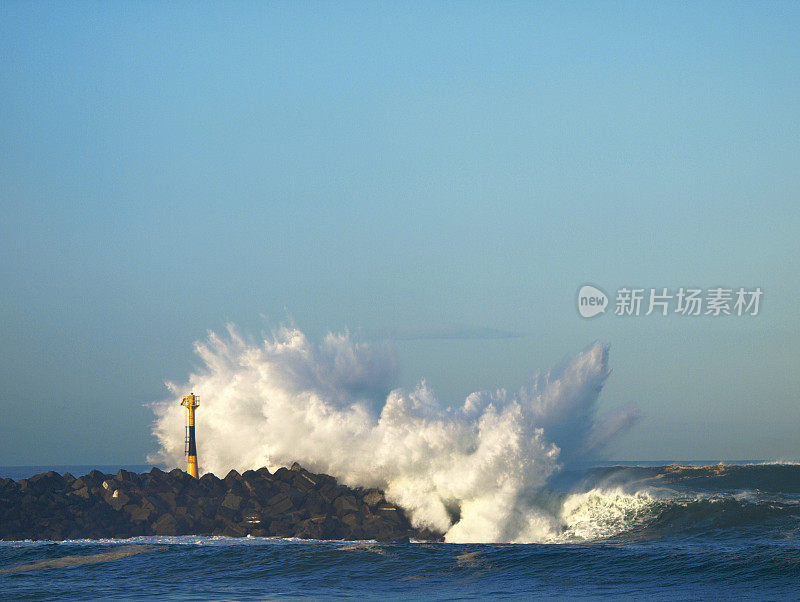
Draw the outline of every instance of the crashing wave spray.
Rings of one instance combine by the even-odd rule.
[[[205,420],[198,428],[198,446],[203,470],[223,475],[231,468],[242,470],[267,466],[272,469],[298,461],[312,471],[330,473],[349,485],[383,488],[388,498],[407,509],[415,526],[427,526],[445,533],[447,542],[545,541],[555,538],[561,528],[558,519],[532,503],[536,493],[563,462],[598,448],[635,420],[635,413],[627,412],[598,420],[595,405],[608,371],[608,346],[597,342],[513,395],[504,390],[471,393],[459,408],[444,408],[423,381],[412,391],[390,388],[396,367],[389,346],[374,346],[353,341],[349,335],[329,334],[321,344],[313,344],[296,328],[283,328],[260,344],[249,343],[230,325],[226,338],[213,333],[195,348],[204,366],[183,385],[167,384],[175,397],[152,405],[157,416],[153,431],[162,448],[148,460],[178,467],[183,459],[182,416],[178,401],[183,390],[203,391]]]

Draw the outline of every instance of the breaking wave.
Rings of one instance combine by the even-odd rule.
[[[735,538],[751,533],[753,537],[762,537],[771,531],[783,532],[785,537],[795,537],[800,523],[800,500],[795,496],[771,496],[758,492],[723,493],[714,495],[699,493],[688,495],[655,495],[645,490],[632,494],[615,491],[593,490],[589,492],[567,496],[562,509],[562,532],[548,541],[560,543],[610,540],[626,541],[681,536],[681,537],[714,534],[718,540],[724,537]]]
[[[558,499],[551,505],[553,514],[558,516],[561,532],[549,540],[553,542],[576,542],[614,539],[624,541],[706,534],[713,534],[715,538],[748,536],[761,537],[770,532],[780,533],[782,537],[796,537],[800,523],[800,465],[771,464],[689,466],[615,467],[595,468],[580,472],[580,480],[569,485],[564,493],[552,494]]]
[[[441,403],[423,381],[414,390],[392,389],[396,363],[388,346],[359,343],[346,334],[329,334],[320,344],[313,344],[297,328],[283,328],[262,342],[248,341],[230,325],[225,336],[212,333],[195,347],[203,366],[183,384],[167,383],[173,396],[152,406],[157,416],[153,430],[161,449],[148,460],[172,466],[183,464],[183,408],[179,406],[180,397],[192,390],[199,395],[198,452],[202,472],[226,473],[232,468],[243,470],[265,466],[274,469],[297,461],[313,471],[332,474],[348,485],[383,488],[388,498],[407,509],[414,525],[444,532],[449,542],[533,542],[588,537],[592,528],[599,537],[614,530],[610,525],[631,513],[645,498],[619,496],[601,503],[596,495],[563,499],[562,507],[553,507],[555,498],[545,499],[548,480],[574,459],[585,459],[638,419],[635,409],[599,415],[597,398],[609,373],[607,345],[596,342],[549,371],[536,376],[529,385],[514,393],[503,390],[471,393],[459,406]],[[608,527],[586,527],[587,512],[600,513]]]

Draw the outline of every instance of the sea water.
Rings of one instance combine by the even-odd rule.
[[[125,540],[97,540],[0,542],[0,597],[10,599],[233,599],[237,600],[291,598],[442,599],[529,598],[580,599],[607,597],[615,599],[800,599],[800,466],[781,464],[728,465],[699,470],[651,465],[585,467],[562,472],[537,494],[537,505],[557,512],[561,529],[546,542],[521,544],[435,543],[417,542],[392,544],[371,542],[315,541],[273,538],[177,537],[142,537]],[[17,467],[16,478],[33,474]],[[82,474],[81,467],[71,467],[72,474]],[[11,476],[7,467],[0,474]]]

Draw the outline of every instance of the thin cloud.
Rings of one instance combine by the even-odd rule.
[[[474,328],[443,327],[428,330],[410,331],[395,331],[388,335],[388,338],[395,340],[484,340],[518,338],[527,336],[527,333],[517,331],[513,331],[491,328]]]

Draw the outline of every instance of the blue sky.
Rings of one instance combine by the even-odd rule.
[[[148,402],[166,397],[165,380],[182,381],[196,365],[192,343],[231,321],[255,336],[290,320],[314,338],[345,328],[370,341],[394,335],[401,387],[425,378],[441,399],[459,401],[472,390],[522,386],[531,375],[598,339],[610,343],[612,374],[600,399],[606,408],[635,403],[647,418],[607,452],[616,459],[796,459],[800,452],[798,265],[800,222],[800,7],[795,3],[201,3],[1,3],[0,45],[0,464],[141,462],[153,449]],[[761,287],[765,294],[758,317],[579,317],[575,291],[589,281],[612,293],[621,287]],[[520,336],[495,339],[492,330]]]

